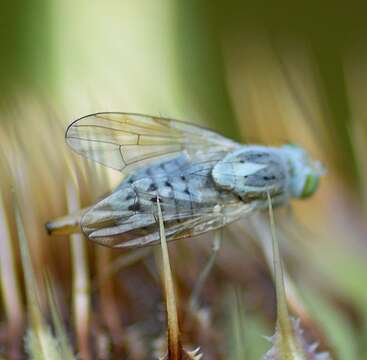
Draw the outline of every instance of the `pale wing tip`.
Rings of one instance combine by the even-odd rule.
[[[93,137],[84,129],[88,129],[88,119],[86,123],[80,123],[80,121],[95,115],[95,113],[76,120],[69,125],[65,133],[65,140],[67,144],[73,151],[87,159],[92,160],[100,164],[119,171],[126,167],[127,164],[125,163],[121,153],[119,144],[113,142],[99,134]],[[76,124],[84,125],[79,128]]]
[[[157,232],[144,236],[134,238],[130,238],[126,237],[122,234],[113,236],[101,235],[101,233],[94,232],[88,235],[88,239],[100,245],[109,247],[114,248],[127,249],[131,249],[152,246],[158,244],[160,239],[159,237],[159,233]]]

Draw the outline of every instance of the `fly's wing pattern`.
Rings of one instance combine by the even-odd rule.
[[[124,113],[96,113],[79,119],[73,122],[68,128],[65,135],[66,141],[73,150],[87,158],[119,171],[128,170],[145,165],[153,161],[157,161],[174,157],[184,152],[190,156],[200,150],[210,149],[210,151],[234,149],[238,144],[212,131],[187,123],[175,120],[138,114]]]
[[[203,172],[185,173],[191,179],[187,181],[182,180],[183,175],[166,177],[160,176],[156,178],[143,178],[130,185],[126,183],[108,197],[95,205],[85,214],[82,220],[82,227],[85,234],[92,240],[104,245],[114,247],[134,247],[151,245],[159,241],[159,234],[157,220],[157,196],[160,200],[162,213],[165,226],[167,240],[172,240],[195,236],[221,227],[252,211],[254,204],[246,204],[233,194],[216,190],[211,178]],[[150,191],[153,180],[158,190]]]
[[[149,245],[159,241],[156,199],[159,195],[168,240],[190,237],[221,227],[239,217],[239,213],[247,211],[249,206],[242,203],[231,194],[224,195],[217,191],[210,174],[214,165],[230,151],[240,145],[209,130],[179,121],[136,114],[120,113],[99,113],[81,118],[70,125],[66,133],[66,141],[77,153],[104,165],[130,174],[112,194],[92,207],[83,217],[81,223],[82,229],[88,238],[106,246],[117,247],[133,247]]]

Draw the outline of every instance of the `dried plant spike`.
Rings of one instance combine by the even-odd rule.
[[[182,346],[179,327],[175,294],[171,268],[170,263],[167,242],[165,235],[165,233],[162,213],[159,198],[157,195],[157,204],[159,227],[161,243],[163,268],[163,275],[164,287],[166,302],[167,320],[168,336],[167,334],[168,342],[168,354],[164,356],[160,360],[181,360],[185,359],[190,360],[200,360],[202,356],[198,348],[192,351],[186,351]]]
[[[8,340],[11,352],[13,351],[18,353],[17,347],[19,346],[19,342],[14,339],[18,339],[21,333],[24,322],[24,311],[21,299],[20,285],[17,276],[14,246],[9,228],[8,220],[1,190],[0,191],[0,286],[3,304],[3,309],[9,324],[8,333],[9,335]]]
[[[46,273],[44,277],[45,279],[47,293],[48,303],[51,311],[52,323],[55,330],[55,334],[58,340],[60,352],[65,360],[71,360],[75,359],[71,345],[67,336],[66,330],[63,323],[56,303],[56,298],[52,286],[52,281],[50,280],[50,276]]]
[[[38,298],[38,287],[36,282],[33,268],[32,263],[30,258],[30,254],[26,238],[22,221],[20,212],[17,201],[15,199],[14,203],[15,217],[19,240],[21,260],[23,268],[24,280],[25,284],[27,301],[30,318],[30,322],[33,327],[37,327],[42,321],[41,313],[39,307]]]
[[[46,360],[50,359],[55,360],[63,360],[64,358],[60,352],[58,341],[53,337],[49,328],[46,324],[45,320],[42,315],[41,309],[39,305],[39,289],[35,277],[28,246],[21,217],[19,208],[16,199],[14,203],[16,224],[18,232],[21,258],[23,269],[27,300],[30,319],[30,327],[27,332],[25,339],[25,345],[30,359],[39,360]]]
[[[277,353],[275,357],[270,357],[268,356],[272,349],[265,355],[264,359],[269,360],[274,359],[305,360],[307,359],[299,341],[294,335],[291,322],[288,311],[284,281],[283,272],[278,243],[276,235],[274,217],[270,195],[268,194],[269,213],[271,229],[273,256],[274,274],[276,295],[277,307],[277,315],[276,332],[274,336],[274,344],[275,352]]]
[[[283,271],[278,242],[276,234],[273,210],[270,195],[268,194],[269,213],[271,230],[273,256],[274,274],[276,295],[277,307],[277,318],[275,334],[271,338],[273,345],[271,349],[264,355],[263,360],[329,360],[331,359],[328,353],[316,353],[317,344],[308,345],[303,335],[303,331],[300,327],[299,320],[291,319],[288,312],[286,293],[284,283]]]
[[[176,301],[174,288],[171,269],[170,264],[167,243],[165,233],[162,213],[160,205],[159,197],[157,197],[157,203],[159,226],[161,243],[163,267],[163,273],[164,287],[166,302],[167,315],[168,337],[168,359],[180,359],[181,347],[180,335],[178,321]]]
[[[80,234],[71,234],[71,249],[73,273],[73,306],[74,322],[76,330],[78,345],[80,351],[84,359],[91,359],[89,339],[90,319],[90,286],[88,262],[86,247],[83,236]],[[78,211],[80,207],[76,182],[71,178],[67,184],[66,191],[66,195],[68,203],[68,208],[71,213]]]
[[[200,348],[196,348],[196,349],[191,351],[187,351],[184,349],[182,349],[180,357],[177,359],[184,360],[200,360],[203,358],[203,354],[200,352]],[[168,360],[173,359],[167,356],[169,355],[166,355],[159,360]]]
[[[302,328],[300,327],[300,323],[299,319],[291,318],[292,329],[294,338],[298,340],[302,349],[304,356],[300,358],[299,354],[288,354],[288,358],[286,354],[281,352],[278,345],[279,341],[277,332],[269,339],[273,344],[272,348],[267,352],[263,358],[263,360],[301,360],[333,360],[328,352],[317,352],[318,344],[317,342],[309,343],[306,342]]]
[[[292,328],[289,316],[286,297],[286,293],[284,283],[283,269],[280,255],[279,246],[276,234],[274,217],[271,199],[268,192],[269,215],[270,219],[270,225],[272,241],[273,258],[274,274],[276,293],[277,309],[277,326],[282,334],[286,335],[292,332],[291,328]]]
[[[200,353],[200,348],[196,348],[195,350],[191,351],[190,351],[187,353],[190,359],[194,360],[198,360],[202,359],[202,353]]]

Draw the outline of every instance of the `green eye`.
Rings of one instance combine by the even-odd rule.
[[[311,196],[317,189],[319,182],[319,176],[312,174],[311,174],[307,176],[306,179],[301,196],[301,198],[305,198]]]

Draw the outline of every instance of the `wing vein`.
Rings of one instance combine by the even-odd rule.
[[[68,128],[65,136],[68,143],[75,151],[89,159],[123,172],[126,167],[130,169],[148,165],[150,160],[158,161],[166,159],[167,155],[178,154],[185,152],[189,159],[195,158],[199,151],[203,153],[216,151],[221,152],[227,152],[239,145],[216,133],[204,128],[172,119],[159,118],[145,115],[112,112],[92,114],[81,118],[73,122]]]

